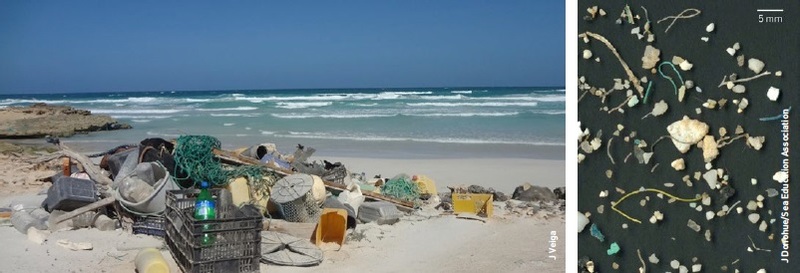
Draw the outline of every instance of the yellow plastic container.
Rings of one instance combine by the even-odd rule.
[[[343,245],[346,237],[347,221],[347,211],[343,209],[324,208],[316,229],[315,244],[320,245],[326,242],[334,242],[340,245]]]
[[[250,192],[250,187],[248,183],[248,180],[242,177],[240,177],[230,181],[226,187],[232,194],[232,201],[235,206],[239,207],[243,204],[247,204],[251,203]],[[267,210],[268,206],[269,196],[267,195],[263,195],[256,191],[253,204],[257,206],[263,215]]]
[[[461,194],[453,193],[452,196],[454,214],[467,213],[485,217],[491,218],[493,214],[493,194]]]
[[[154,248],[147,248],[140,251],[137,255],[134,262],[137,272],[142,273],[169,273],[170,271],[169,267],[160,251]]]
[[[437,195],[436,185],[434,181],[426,176],[424,175],[416,175],[414,176],[413,176],[412,180],[417,183],[421,194],[424,194]]]

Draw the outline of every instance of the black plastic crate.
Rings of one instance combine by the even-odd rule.
[[[76,209],[97,201],[95,182],[91,180],[82,179],[65,176],[62,176],[58,178],[48,190],[47,196],[42,205],[48,211],[58,210],[69,211]]]
[[[162,238],[166,236],[165,225],[165,221],[163,216],[144,216],[142,217],[136,217],[133,222],[132,229],[133,234],[144,234],[153,236],[162,237]]]
[[[260,271],[261,245],[262,216],[256,210],[252,211],[243,209],[229,208],[235,211],[223,211],[218,205],[216,217],[225,214],[232,215],[228,218],[199,221],[193,218],[195,202],[199,190],[178,190],[167,192],[167,207],[165,213],[165,228],[168,247],[182,269],[186,272],[256,272]],[[209,234],[215,238],[213,243],[206,245],[202,244],[203,234]],[[220,190],[212,189],[211,192],[216,200]]]

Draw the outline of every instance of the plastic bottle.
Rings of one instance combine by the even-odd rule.
[[[202,181],[200,184],[200,192],[197,197],[195,206],[195,210],[194,215],[195,219],[202,221],[205,220],[212,220],[216,218],[216,209],[215,202],[209,190],[210,184],[206,181]],[[209,245],[213,244],[214,240],[213,235],[204,232],[202,239],[202,245]],[[208,230],[211,227],[207,224],[202,227],[204,231]]]

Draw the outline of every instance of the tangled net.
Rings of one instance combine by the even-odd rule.
[[[418,184],[412,181],[408,175],[402,174],[391,179],[387,182],[381,187],[381,192],[383,195],[407,201],[415,202],[415,206],[419,205],[420,191]]]
[[[219,186],[227,185],[232,178],[245,177],[253,188],[260,192],[268,194],[269,189],[277,179],[277,175],[273,172],[261,166],[244,166],[225,168],[214,156],[213,149],[221,149],[221,142],[217,139],[213,137],[204,135],[189,136],[180,136],[176,141],[174,152],[174,158],[176,165],[176,169],[180,168],[187,174],[186,177],[175,177],[176,171],[171,172],[176,182],[183,182],[189,180],[193,180],[196,184],[200,181],[208,181],[214,185]]]

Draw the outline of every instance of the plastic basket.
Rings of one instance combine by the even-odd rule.
[[[217,211],[217,216],[228,214],[233,216],[225,219],[206,220],[202,221],[194,219],[193,214],[197,194],[200,190],[179,190],[167,192],[167,207],[165,215],[165,225],[167,244],[172,254],[181,268],[186,272],[256,272],[260,271],[261,245],[262,217],[256,209],[252,210],[230,208],[236,211],[230,212]],[[209,234],[215,238],[213,243],[204,246],[202,242],[203,234]],[[212,189],[211,192],[216,200],[219,195],[219,189]]]
[[[97,200],[95,183],[93,181],[84,179],[62,176],[55,181],[48,191],[47,197],[43,203],[47,210],[48,211],[58,210],[69,211],[73,210],[94,202]]]
[[[321,177],[323,180],[330,181],[334,183],[345,185],[344,179],[349,175],[347,169],[343,166],[339,166],[325,172]]]
[[[165,225],[165,221],[163,216],[147,216],[143,217],[136,217],[132,226],[132,234],[143,234],[160,237],[166,237]]]

